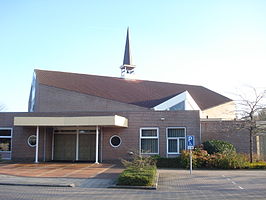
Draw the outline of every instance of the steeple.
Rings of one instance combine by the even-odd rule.
[[[121,71],[121,77],[126,79],[130,79],[134,78],[134,71],[135,65],[132,64],[132,60],[130,48],[130,43],[129,32],[129,28],[127,28],[127,32],[125,48],[124,54],[123,65],[120,67]]]

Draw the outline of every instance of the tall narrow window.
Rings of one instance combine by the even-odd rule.
[[[3,152],[10,152],[11,150],[11,143],[12,133],[12,129],[8,128],[0,128],[0,151]]]
[[[158,128],[141,128],[140,131],[140,152],[143,154],[157,154],[159,153],[158,148],[159,141],[158,143],[159,137],[159,132]]]
[[[167,150],[168,154],[180,154],[182,150],[185,150],[185,143],[186,129],[184,128],[167,128]]]

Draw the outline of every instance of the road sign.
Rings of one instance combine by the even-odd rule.
[[[194,149],[195,143],[195,141],[194,136],[187,136],[187,149]]]
[[[194,149],[195,143],[195,141],[194,136],[187,136],[187,149],[191,150],[190,151],[190,176],[192,173],[192,164],[193,166],[192,161],[193,163],[192,156],[192,149]]]

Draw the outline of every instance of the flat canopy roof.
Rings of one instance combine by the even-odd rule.
[[[72,117],[14,117],[14,126],[109,126],[124,127],[128,127],[128,122],[127,118],[121,116],[115,115],[113,116],[92,116]]]

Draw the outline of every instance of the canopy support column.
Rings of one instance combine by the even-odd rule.
[[[99,147],[99,128],[100,127],[96,126],[96,155],[94,156],[96,156],[95,160],[95,164],[99,164],[98,159],[99,151],[98,153]]]
[[[38,163],[38,156],[39,142],[39,126],[37,126],[36,129],[36,139],[35,154],[35,163]]]

